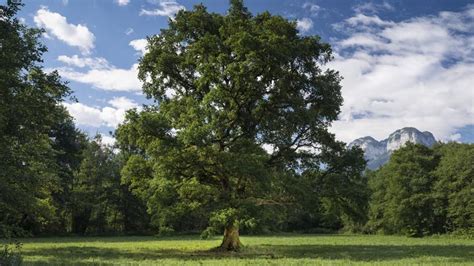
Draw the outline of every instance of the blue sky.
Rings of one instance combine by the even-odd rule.
[[[345,100],[340,117],[331,129],[339,139],[347,142],[359,137],[370,135],[378,139],[383,139],[396,129],[407,126],[430,131],[440,140],[474,141],[474,5],[472,1],[397,0],[376,1],[268,0],[248,0],[244,2],[254,14],[267,10],[296,21],[301,35],[319,35],[333,46],[336,59],[327,66],[336,69],[344,76],[342,92]],[[102,133],[107,141],[114,142],[109,135],[123,119],[126,110],[148,102],[141,92],[140,83],[136,78],[136,68],[138,60],[143,53],[146,36],[158,34],[161,28],[166,28],[168,19],[179,9],[191,10],[194,5],[202,2],[211,12],[226,13],[229,1],[221,0],[198,1],[172,0],[150,0],[146,1],[130,0],[28,0],[18,16],[28,25],[46,28],[46,33],[43,39],[49,50],[44,57],[44,65],[47,70],[57,69],[73,90],[78,102],[65,104],[81,129],[91,134]]]

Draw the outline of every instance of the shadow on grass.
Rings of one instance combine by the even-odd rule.
[[[123,242],[141,242],[154,241],[152,242],[163,241],[201,241],[199,234],[194,235],[161,236],[71,236],[50,236],[35,238],[36,237],[26,238],[17,238],[22,243],[71,243],[94,242],[120,243]],[[358,238],[358,235],[318,234],[307,234],[307,235],[288,233],[280,233],[282,234],[266,235],[262,237],[268,238],[278,238],[282,237],[289,238],[296,238],[322,236],[324,237],[331,236],[331,238],[338,237],[346,238],[351,237]],[[246,235],[245,238],[261,238],[262,236],[250,235]],[[221,236],[213,236],[212,240],[222,240]],[[0,239],[0,243],[5,242]]]
[[[186,241],[193,240],[200,241],[199,235],[187,235],[185,236],[168,236],[164,237],[150,236],[90,236],[77,236],[51,237],[47,237],[33,238],[35,237],[27,238],[18,238],[19,241],[23,243],[66,243],[99,242],[105,242],[109,243],[111,242],[115,243],[126,242],[141,242],[154,241],[152,242],[161,241],[170,241],[175,240],[180,241],[184,240]]]
[[[185,251],[177,249],[150,249],[146,248],[129,251],[117,248],[76,247],[43,248],[23,252],[27,256],[33,256],[46,257],[35,263],[46,264],[56,263],[67,264],[80,264],[93,260],[105,264],[109,261],[122,259],[132,261],[169,259],[182,260],[206,260],[211,259],[215,260],[226,259],[279,259],[283,258],[304,259],[321,259],[330,260],[343,259],[358,262],[378,262],[405,259],[414,259],[422,257],[443,258],[455,263],[469,263],[474,261],[474,251],[472,246],[454,245],[416,245],[398,246],[376,245],[345,245],[341,246],[327,245],[262,245],[246,247],[240,252],[220,253],[209,251]]]

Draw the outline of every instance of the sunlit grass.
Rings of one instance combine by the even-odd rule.
[[[245,246],[241,252],[235,253],[219,253],[208,251],[220,243],[219,237],[208,240],[200,240],[198,236],[189,236],[158,238],[154,237],[83,237],[20,239],[24,243],[23,250],[25,264],[85,264],[156,265],[160,264],[183,265],[193,264],[222,265],[250,264],[255,265],[303,265],[326,264],[336,265],[359,264],[383,264],[387,265],[428,264],[448,265],[459,264],[474,265],[474,241],[446,236],[421,238],[411,238],[396,236],[336,235],[277,235],[275,236],[243,236],[242,241]]]

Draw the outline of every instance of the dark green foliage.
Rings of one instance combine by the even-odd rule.
[[[326,167],[323,169],[315,169],[309,170],[303,178],[308,182],[297,195],[304,196],[304,198],[300,198],[298,202],[303,202],[302,206],[307,215],[319,215],[319,221],[318,226],[337,230],[343,227],[347,230],[353,230],[358,231],[366,223],[368,206],[367,205],[369,194],[366,177],[361,174],[365,167],[365,162],[363,158],[362,151],[356,148],[347,151],[343,146],[333,149],[339,152],[327,155]],[[311,190],[303,189],[310,186]],[[307,211],[313,209],[312,213]]]
[[[101,147],[100,142],[90,141],[75,126],[72,119],[60,103],[72,93],[56,72],[44,73],[41,64],[41,58],[46,49],[39,41],[42,30],[29,28],[21,24],[15,16],[22,4],[17,1],[10,1],[0,7],[0,236],[77,233],[101,233],[110,231],[119,232],[125,231],[140,232],[147,228],[148,222],[143,205],[131,194],[126,185],[120,184],[120,172],[124,159],[122,154],[115,155],[109,147]]]
[[[37,29],[30,29],[23,25],[14,17],[20,6],[16,1],[8,1],[7,5],[0,7],[0,170],[0,235],[19,234],[25,231],[36,231],[43,230],[53,218],[55,212],[50,196],[52,192],[57,190],[59,185],[58,167],[55,163],[57,151],[52,140],[54,133],[52,129],[67,117],[64,109],[60,104],[62,100],[70,94],[69,88],[62,82],[56,71],[49,74],[44,73],[39,65],[42,54],[46,49],[38,40],[42,31]]]
[[[122,232],[129,234],[142,234],[150,232],[150,218],[146,210],[146,206],[142,200],[132,193],[127,183],[124,183],[123,180],[120,180],[120,186],[119,197],[117,205],[118,207],[118,211],[121,215],[122,219],[120,220],[122,227]],[[122,152],[117,154],[115,160],[117,160],[120,166],[117,170],[121,170],[123,167],[128,157]]]
[[[72,189],[72,202],[71,206],[72,218],[72,232],[78,234],[101,234],[113,232],[139,232],[145,230],[147,221],[147,216],[142,209],[142,204],[131,195],[126,186],[121,184],[120,171],[123,164],[123,159],[121,154],[115,154],[111,147],[102,145],[100,136],[97,136],[94,140],[89,142],[83,153],[83,158],[78,171],[74,175],[74,179]]]
[[[467,232],[472,231],[474,206],[473,199],[473,172],[474,145],[453,143],[439,144],[433,149],[420,145],[410,144],[394,152],[388,164],[370,175],[370,186],[373,192],[370,207],[370,220],[368,226],[373,230],[388,233],[406,234],[414,236],[421,236],[431,234],[458,231]]]
[[[84,133],[80,132],[75,126],[72,120],[66,112],[64,112],[64,118],[58,121],[51,129],[50,138],[53,141],[52,146],[55,151],[55,167],[57,167],[58,183],[57,189],[51,192],[52,201],[55,211],[55,217],[48,225],[43,232],[48,233],[62,233],[70,231],[70,225],[72,210],[74,208],[72,191],[74,186],[74,173],[79,170],[80,165],[83,158],[83,150],[86,148],[88,141]]]
[[[394,152],[391,157],[389,163],[382,167],[377,173],[371,181],[371,187],[374,192],[372,197],[371,216],[374,227],[381,230],[386,233],[401,233],[410,235],[419,236],[440,232],[442,228],[437,222],[437,218],[434,209],[435,201],[431,192],[435,181],[435,177],[433,172],[437,164],[437,159],[431,149],[421,145],[408,144],[408,145]]]
[[[95,140],[88,143],[87,147],[83,153],[83,159],[79,168],[74,177],[73,188],[72,193],[73,197],[72,220],[72,232],[80,234],[85,234],[86,232],[103,233],[109,230],[110,225],[118,224],[113,220],[111,221],[106,218],[114,218],[118,219],[117,215],[113,215],[118,211],[116,206],[120,183],[119,168],[114,165],[112,151],[107,147],[102,147],[100,136],[97,136]]]
[[[366,178],[361,174],[365,166],[365,162],[362,156],[362,151],[358,149],[346,150],[342,143],[333,146],[333,154],[323,154],[326,159],[324,167],[309,169],[300,175],[293,176],[282,179],[277,191],[285,191],[285,196],[291,196],[290,204],[284,204],[273,206],[266,206],[269,213],[262,217],[265,221],[264,225],[271,231],[296,231],[320,233],[337,231],[343,228],[350,231],[360,231],[367,219],[367,205],[369,194]]]
[[[474,145],[470,145],[457,143],[449,143],[444,145],[440,145],[435,148],[435,152],[441,156],[439,163],[435,171],[437,177],[437,181],[434,187],[435,198],[438,200],[437,212],[446,219],[445,230],[450,231],[456,231],[460,233],[474,235]]]

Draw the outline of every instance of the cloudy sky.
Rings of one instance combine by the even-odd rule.
[[[296,21],[301,35],[319,35],[333,46],[336,58],[328,66],[339,71],[344,78],[342,83],[344,102],[340,118],[331,129],[339,139],[348,142],[359,137],[370,135],[381,140],[394,130],[408,126],[430,131],[440,140],[453,140],[465,142],[474,142],[474,5],[464,0],[418,0],[374,1],[310,0],[247,0],[246,4],[254,14],[267,10]],[[43,42],[49,47],[44,63],[46,69],[57,69],[65,80],[69,81],[78,101],[65,103],[79,127],[90,134],[102,133],[107,142],[114,142],[110,134],[123,119],[126,110],[148,102],[142,94],[140,83],[137,79],[137,61],[144,52],[146,36],[159,33],[160,29],[167,27],[167,21],[180,9],[190,10],[196,4],[202,2],[213,12],[224,13],[228,7],[228,1],[222,0],[61,0],[29,0],[19,15],[24,23],[46,29]]]

